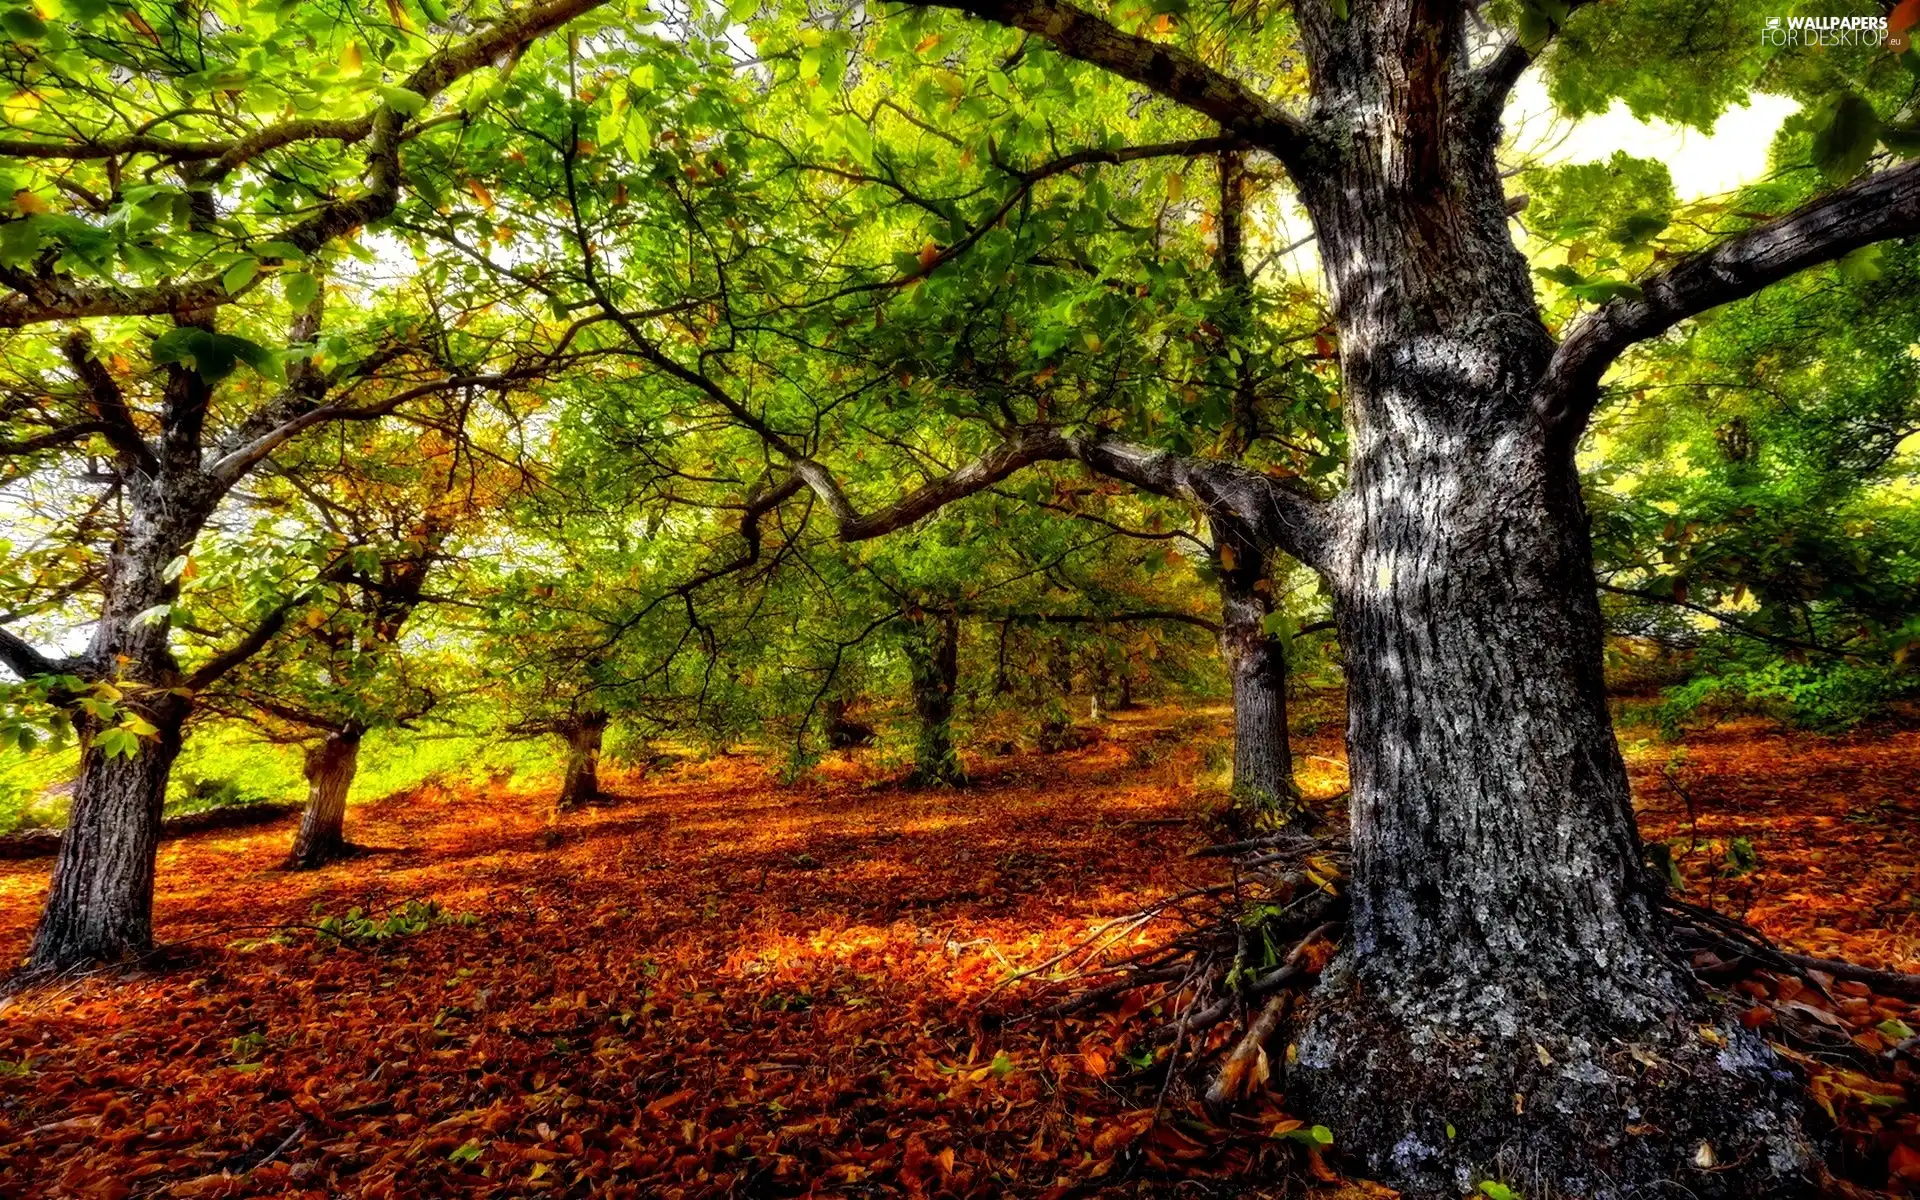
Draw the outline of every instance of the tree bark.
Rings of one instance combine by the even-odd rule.
[[[46,904],[24,969],[28,975],[53,975],[90,964],[133,962],[152,951],[152,896],[155,853],[170,771],[179,752],[192,701],[172,689],[184,682],[169,646],[169,622],[163,612],[178,597],[177,581],[168,577],[167,565],[190,546],[204,523],[207,505],[169,489],[165,478],[128,471],[126,487],[128,511],[126,531],[110,558],[103,605],[84,659],[93,678],[110,673],[125,698],[120,703],[152,724],[157,732],[130,757],[105,755],[97,746],[98,723],[82,724],[86,744]],[[194,378],[178,372],[169,401],[188,413],[204,401],[205,389]],[[191,468],[191,463],[168,460],[171,466]]]
[[[49,893],[25,968],[28,975],[52,975],[87,965],[129,963],[148,955],[153,950],[152,907],[155,860],[168,777],[182,744],[181,730],[186,706],[182,702],[160,715],[158,739],[144,740],[133,757],[108,756],[90,742],[83,751],[66,830],[62,838]]]
[[[940,614],[916,613],[905,620],[905,644],[911,679],[912,700],[919,724],[914,768],[908,780],[916,786],[957,786],[966,783],[966,776],[953,741],[951,725],[957,696],[959,623],[956,615],[950,612]]]
[[[343,829],[347,798],[356,772],[362,733],[355,725],[331,733],[307,751],[304,766],[309,789],[308,800],[287,865],[294,870],[314,869],[343,856],[348,848]]]
[[[598,777],[598,768],[604,734],[610,720],[605,713],[588,713],[573,719],[563,730],[568,742],[568,754],[562,788],[555,806],[560,809],[569,809],[601,799]]]
[[[1234,804],[1259,824],[1282,824],[1303,817],[1299,792],[1293,776],[1286,708],[1287,661],[1285,643],[1268,631],[1267,620],[1274,610],[1266,557],[1245,538],[1227,531],[1226,522],[1216,522],[1216,540],[1222,549],[1219,589],[1222,606],[1221,648],[1231,681],[1234,722],[1232,793]]]
[[[1458,1197],[1495,1178],[1522,1194],[1614,1199],[1678,1185],[1695,1197],[1801,1195],[1806,1154],[1794,1082],[1760,1040],[1699,994],[1663,935],[1604,698],[1601,635],[1585,513],[1571,442],[1538,416],[1531,395],[1552,354],[1524,260],[1510,240],[1495,156],[1497,129],[1457,87],[1458,10],[1414,2],[1355,4],[1345,20],[1328,5],[1300,6],[1301,35],[1338,128],[1317,173],[1298,176],[1332,285],[1350,433],[1349,479],[1323,559],[1348,665],[1353,865],[1348,946],[1328,971],[1297,1039],[1288,1092],[1373,1173],[1411,1197]]]

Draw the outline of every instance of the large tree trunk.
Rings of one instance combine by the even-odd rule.
[[[304,766],[309,789],[307,805],[287,864],[291,870],[314,869],[343,856],[348,846],[343,831],[347,799],[356,772],[362,733],[352,725],[331,733],[307,751]]]
[[[1304,816],[1292,768],[1286,706],[1287,663],[1285,643],[1268,631],[1267,620],[1273,611],[1270,578],[1263,555],[1246,540],[1217,527],[1221,548],[1220,592],[1222,606],[1221,647],[1231,682],[1234,723],[1232,794],[1234,804],[1258,823],[1283,823]]]
[[[953,613],[916,615],[907,619],[905,642],[911,677],[912,700],[919,724],[914,768],[909,781],[920,786],[944,786],[965,784],[966,776],[953,741],[952,725],[958,686],[958,619]]]
[[[83,751],[66,830],[62,838],[49,893],[27,962],[28,974],[54,974],[90,964],[132,962],[153,950],[152,909],[155,856],[170,769],[180,750],[184,704],[169,706],[157,740],[143,740],[134,756],[109,756],[90,741]]]
[[[55,974],[92,964],[130,962],[151,952],[154,861],[167,786],[193,702],[173,689],[182,682],[169,646],[169,620],[161,613],[177,599],[178,587],[166,567],[191,545],[204,520],[204,507],[165,492],[163,482],[138,474],[128,479],[128,526],[109,561],[106,595],[85,660],[117,682],[124,708],[150,723],[158,734],[141,740],[133,756],[110,756],[98,748],[98,723],[84,722],[85,745],[49,893],[25,968],[27,975]]]
[[[595,802],[602,798],[597,775],[604,734],[610,720],[605,713],[588,713],[572,720],[564,729],[568,744],[568,752],[562,788],[555,805],[560,809],[568,809]]]
[[[1457,1197],[1494,1178],[1529,1196],[1566,1195],[1598,1200],[1662,1193],[1733,1197],[1800,1194],[1805,1155],[1793,1082],[1761,1041],[1697,991],[1664,936],[1605,702],[1587,523],[1571,446],[1535,417],[1530,395],[1553,347],[1537,313],[1527,266],[1509,238],[1491,131],[1447,85],[1460,38],[1441,29],[1411,37],[1408,22],[1450,22],[1458,13],[1416,2],[1353,5],[1350,21],[1323,4],[1298,9],[1317,78],[1344,94],[1321,96],[1324,110],[1346,114],[1345,141],[1328,152],[1324,176],[1301,178],[1333,289],[1351,434],[1350,478],[1323,567],[1332,585],[1348,670],[1354,871],[1348,948],[1325,975],[1288,1076],[1289,1098],[1333,1129],[1340,1146],[1411,1198]]]

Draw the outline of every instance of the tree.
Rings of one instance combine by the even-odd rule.
[[[432,712],[447,690],[445,665],[400,644],[417,608],[436,598],[427,589],[457,563],[459,539],[472,535],[487,513],[516,492],[519,474],[492,450],[469,396],[411,412],[418,425],[394,435],[376,428],[354,442],[305,442],[292,448],[248,499],[251,508],[272,515],[265,536],[245,550],[264,556],[289,539],[288,522],[297,520],[311,528],[307,536],[344,561],[335,581],[314,597],[291,635],[243,665],[200,699],[210,709],[257,723],[275,741],[304,743],[309,800],[287,861],[292,869],[315,869],[346,853],[345,808],[366,734],[383,727],[409,727]]]
[[[19,677],[62,676],[112,687],[136,718],[137,742],[103,736],[102,718],[84,709],[77,723],[84,749],[69,824],[27,969],[38,974],[137,957],[150,950],[153,859],[166,782],[194,696],[264,646],[303,598],[297,593],[204,663],[182,667],[168,637],[182,569],[200,532],[227,495],[277,449],[319,424],[376,419],[445,386],[492,386],[517,376],[484,370],[455,377],[401,325],[355,344],[323,324],[322,265],[355,230],[389,216],[401,192],[402,148],[441,120],[428,109],[451,86],[595,6],[591,0],[562,0],[482,19],[464,38],[397,29],[377,47],[363,48],[356,31],[313,10],[249,21],[244,14],[155,5],[150,15],[83,6],[71,22],[27,28],[5,53],[7,73],[51,99],[0,149],[16,184],[0,250],[0,326],[24,330],[14,341],[31,376],[7,407],[10,453],[78,475],[95,438],[108,465],[104,479],[125,514],[102,579],[88,649],[71,659],[45,655],[19,635],[0,630],[0,656]],[[36,326],[90,318],[114,318],[106,357],[84,327],[50,340]],[[315,74],[311,55],[286,53],[310,38],[340,53],[339,69]],[[368,401],[361,390],[378,377],[391,383]],[[157,317],[169,323],[159,332],[130,320]],[[278,316],[272,347],[256,341]],[[117,364],[150,356],[149,372]],[[263,284],[283,275],[277,302]],[[289,100],[303,116],[278,117]],[[112,62],[124,84],[98,68]],[[315,351],[347,362],[327,367]],[[245,326],[222,316],[237,307]]]

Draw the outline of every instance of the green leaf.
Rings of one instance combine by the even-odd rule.
[[[260,270],[259,260],[252,258],[243,258],[230,266],[222,275],[222,286],[229,295],[236,295],[256,278]]]
[[[1291,1130],[1284,1136],[1309,1147],[1318,1148],[1330,1147],[1335,1139],[1330,1129],[1323,1125],[1314,1125],[1310,1127]]]
[[[38,217],[29,216],[0,224],[0,265],[17,266],[26,264],[38,253],[40,242]]]
[[[1520,1200],[1520,1195],[1514,1189],[1500,1182],[1489,1180],[1480,1184],[1479,1190],[1490,1200]]]
[[[1825,102],[1813,114],[1812,160],[1831,182],[1838,182],[1851,178],[1864,166],[1880,136],[1882,124],[1870,103],[1852,91],[1842,91]]]
[[[295,272],[283,276],[281,282],[285,298],[290,307],[296,310],[304,310],[310,307],[319,294],[320,287],[319,282],[313,275],[305,272]]]
[[[469,1141],[449,1152],[448,1157],[450,1161],[458,1163],[468,1163],[477,1160],[483,1152],[483,1148],[475,1141]]]
[[[990,1072],[997,1078],[1004,1078],[1014,1070],[1014,1065],[1010,1057],[1004,1050],[999,1050],[989,1064]]]
[[[727,6],[727,17],[730,22],[736,24],[744,24],[758,12],[762,0],[730,0]]]
[[[244,362],[265,377],[277,380],[285,376],[280,356],[253,342],[233,335],[217,334],[193,327],[172,329],[153,340],[152,347],[153,361],[158,364],[177,364],[195,371],[209,383],[217,382],[230,374],[238,363]]]
[[[1882,277],[1883,244],[1877,243],[1862,247],[1842,257],[1836,265],[1845,279],[1861,283],[1872,282]]]
[[[1645,295],[1639,286],[1628,281],[1597,279],[1572,287],[1571,291],[1582,300],[1597,304],[1604,304],[1617,298],[1640,299]]]
[[[48,32],[47,26],[35,12],[26,8],[15,8],[0,14],[0,24],[18,40],[36,41],[45,38]]]
[[[272,240],[252,245],[254,256],[261,259],[274,259],[298,261],[305,261],[308,256],[297,246],[285,241]]]
[[[382,84],[376,86],[375,90],[385,103],[396,112],[404,116],[413,116],[428,106],[428,98],[422,94],[403,87]]]

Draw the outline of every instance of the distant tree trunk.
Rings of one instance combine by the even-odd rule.
[[[290,869],[301,870],[314,869],[341,857],[345,852],[344,821],[347,799],[356,771],[362,731],[352,724],[330,734],[307,751],[304,766],[309,789],[307,805],[287,864]]]
[[[1107,656],[1107,647],[1103,644],[1096,644],[1097,655],[1092,671],[1089,717],[1092,722],[1101,722],[1107,719],[1108,711],[1106,693],[1112,682],[1111,665]]]
[[[920,729],[911,781],[919,785],[961,785],[967,781],[953,742],[951,726],[958,687],[958,616],[950,614],[918,614],[907,618],[905,641],[911,676],[912,697]]]
[[[847,749],[869,745],[875,736],[874,728],[865,722],[853,719],[849,714],[850,703],[843,697],[834,697],[825,703],[825,731],[829,747],[833,749]]]
[[[1270,575],[1264,555],[1228,523],[1216,522],[1216,539],[1221,547],[1220,586],[1222,609],[1221,645],[1232,687],[1234,726],[1232,795],[1236,805],[1261,822],[1281,822],[1305,816],[1292,769],[1286,706],[1287,663],[1285,643],[1268,631],[1267,620],[1273,611]]]
[[[597,801],[601,796],[598,780],[598,767],[604,734],[609,722],[605,713],[587,713],[572,719],[562,728],[568,743],[568,754],[563,785],[555,805],[562,810]]]

